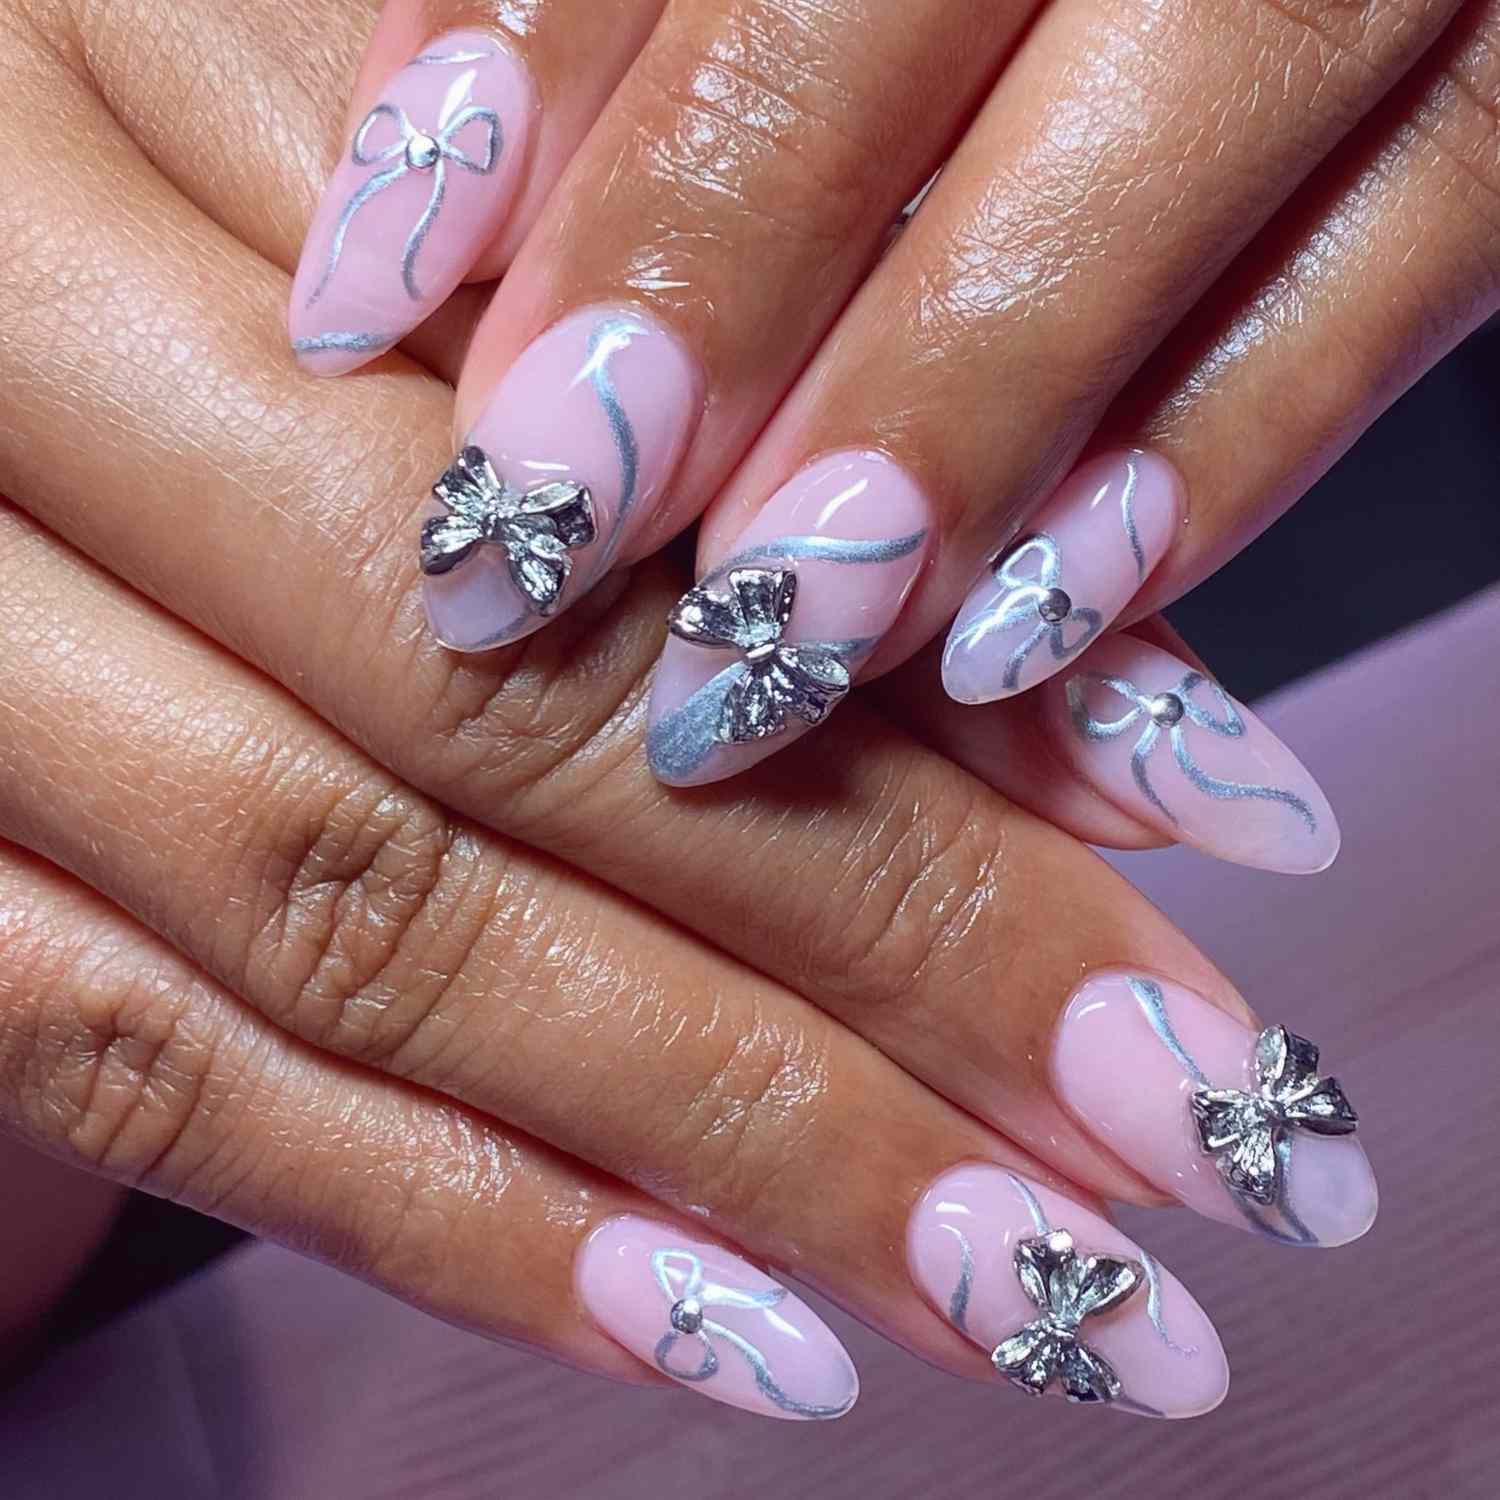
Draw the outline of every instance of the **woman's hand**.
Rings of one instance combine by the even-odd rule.
[[[4,7],[8,158],[52,167],[12,176],[0,202],[10,253],[0,312],[0,483],[17,504],[0,516],[6,671],[0,705],[0,1112],[44,1148],[290,1241],[446,1316],[610,1374],[676,1373],[706,1392],[775,1415],[834,1415],[853,1395],[848,1363],[813,1315],[780,1295],[744,1255],[783,1264],[925,1358],[981,1379],[998,1344],[1011,1378],[1182,1415],[1214,1404],[1226,1379],[1212,1328],[1184,1290],[1096,1213],[1094,1193],[1151,1204],[1176,1194],[1212,1218],[1298,1242],[1342,1243],[1368,1226],[1375,1190],[1336,1084],[1313,1089],[1326,1117],[1264,1116],[1300,1157],[1295,1186],[1248,1124],[1241,1154],[1261,1174],[1235,1178],[1213,1090],[1277,1089],[1312,1066],[1274,1030],[1259,1045],[1245,1003],[1179,933],[1084,848],[857,706],[828,731],[824,755],[768,768],[747,796],[670,793],[646,769],[644,687],[676,580],[662,563],[602,591],[522,648],[457,658],[431,642],[411,587],[409,493],[446,451],[452,393],[399,357],[359,382],[311,382],[283,360],[275,327],[288,279],[276,265],[299,236],[287,183],[335,63],[319,50],[331,15],[299,12],[311,39],[289,54],[280,5],[125,18],[117,10],[37,17],[13,0]],[[1005,1342],[1037,1315],[1012,1257],[1045,1229],[1126,1263],[1090,1324],[1087,1361]]]
[[[1266,526],[1388,401],[1497,305],[1494,244],[1500,5],[1491,0],[1389,0],[1357,7],[1157,0],[924,0],[898,8],[855,0],[628,0],[609,14],[579,0],[542,0],[522,13],[398,0],[384,11],[349,117],[358,148],[335,172],[292,297],[292,330],[309,368],[337,372],[395,341],[463,278],[515,262],[478,327],[460,381],[458,433],[492,457],[502,479],[567,478],[592,492],[589,525],[548,536],[539,580],[519,582],[448,500],[425,558],[432,624],[449,645],[479,650],[539,629],[613,567],[646,556],[701,513],[700,591],[682,601],[656,686],[654,768],[671,783],[715,780],[782,746],[826,715],[850,681],[898,666],[960,612],[942,663],[949,692],[966,704],[1004,699],[1067,669],[1039,703],[972,714],[933,708],[907,677],[896,692],[944,747],[1034,809],[1085,835],[1128,844],[1183,836],[1230,857],[1296,871],[1322,868],[1337,850],[1336,828],[1300,767],[1237,731],[1244,716],[1187,662],[1125,639],[1100,646],[1078,676],[1071,666],[1101,631],[1171,602]],[[1195,777],[1166,762],[1142,779],[1137,749],[1155,699],[1185,700]],[[748,625],[725,570],[743,558],[801,582]],[[895,246],[876,264],[900,205],[944,161],[943,174]],[[799,652],[745,665],[757,629]],[[405,152],[448,129],[430,167]],[[619,398],[632,420],[624,439],[600,401]],[[1261,789],[1259,800],[1204,792],[1212,782]],[[839,567],[838,556],[883,557],[879,566]]]

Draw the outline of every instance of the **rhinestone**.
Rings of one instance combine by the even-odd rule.
[[[700,1300],[696,1298],[685,1298],[674,1304],[670,1312],[670,1322],[674,1330],[681,1334],[692,1335],[700,1331],[703,1321],[703,1308]]]
[[[1152,698],[1148,710],[1152,720],[1159,726],[1169,728],[1179,724],[1185,715],[1185,707],[1181,698],[1173,693],[1164,693]]]
[[[417,131],[408,140],[405,153],[408,166],[415,170],[422,171],[431,170],[436,164],[440,155],[439,145],[433,137]]]
[[[1067,619],[1072,612],[1073,604],[1069,595],[1061,588],[1051,588],[1043,597],[1038,605],[1038,612],[1043,621],[1052,624],[1058,624]]]

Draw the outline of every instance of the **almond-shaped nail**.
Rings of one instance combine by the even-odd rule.
[[[712,1399],[762,1415],[785,1419],[824,1420],[842,1416],[852,1408],[860,1391],[856,1370],[840,1341],[807,1305],[770,1277],[724,1247],[684,1235],[671,1225],[638,1216],[623,1216],[603,1222],[584,1242],[575,1261],[575,1285],[585,1310],[600,1329],[648,1365]]]
[[[849,691],[854,676],[895,621],[923,565],[933,522],[931,506],[915,480],[893,460],[877,452],[845,450],[807,465],[771,497],[725,558],[677,603],[669,618],[671,636],[657,665],[646,748],[652,771],[667,784],[686,786],[716,781],[744,770],[821,723]]]
[[[701,383],[698,363],[676,336],[650,317],[620,305],[577,310],[544,332],[527,347],[497,384],[450,468],[438,480],[421,535],[424,598],[430,627],[442,643],[460,651],[481,651],[512,643],[544,625],[601,579],[660,500],[701,413]]]
[[[1111,1406],[1141,1415],[1178,1418],[1203,1414],[1218,1405],[1228,1389],[1228,1368],[1220,1341],[1208,1317],[1179,1281],[1123,1233],[1090,1210],[1003,1167],[975,1163],[951,1169],[930,1186],[916,1205],[908,1225],[908,1255],[912,1278],[932,1307],[989,1355],[998,1376],[1033,1396],[1053,1391],[1079,1403]]]
[[[1122,633],[1098,640],[1076,670],[1043,688],[1043,714],[1054,730],[1054,743],[1078,774],[1123,810],[1173,840],[1189,844],[1227,861],[1284,873],[1316,873],[1331,865],[1341,839],[1334,814],[1319,786],[1293,753],[1246,707],[1228,695],[1215,680],[1155,646]]]
[[[288,329],[294,351],[307,370],[324,376],[345,373],[393,346],[446,300],[502,226],[522,181],[534,111],[535,92],[526,67],[487,33],[465,29],[440,36],[391,77],[354,131],[315,215],[293,284]]]
[[[979,704],[1014,696],[1053,675],[1094,640],[1124,609],[1169,547],[1183,512],[1182,484],[1172,464],[1142,449],[1104,454],[1077,469],[1038,514],[1030,531],[998,557],[963,605],[946,643],[942,669],[945,689],[957,702]]]
[[[1140,1175],[1201,1214],[1289,1245],[1328,1248],[1351,1242],[1369,1230],[1378,1209],[1378,1192],[1369,1161],[1354,1135],[1358,1117],[1338,1080],[1323,1071],[1317,1047],[1278,1024],[1256,1032],[1184,986],[1153,976],[1121,972],[1093,976],[1074,994],[1060,1019],[1052,1059],[1053,1084],[1060,1101],[1084,1127]]]

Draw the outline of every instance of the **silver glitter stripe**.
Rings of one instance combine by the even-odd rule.
[[[362,352],[386,347],[395,342],[394,336],[384,334],[342,331],[337,331],[298,339],[291,345],[296,353],[313,353],[333,351]]]
[[[648,759],[653,769],[669,776],[681,778],[697,771],[718,745],[717,731],[726,697],[735,684],[746,676],[749,670],[745,662],[736,662],[707,682],[678,707],[662,717],[648,732],[646,742]]]
[[[960,1266],[959,1279],[949,1300],[948,1315],[952,1324],[961,1331],[967,1333],[967,1313],[971,1297],[975,1270],[973,1249],[968,1239],[956,1225],[944,1223],[939,1226],[953,1235],[958,1242],[960,1254]]]
[[[1146,561],[1139,535],[1133,507],[1138,485],[1138,468],[1133,458],[1126,460],[1126,479],[1121,498],[1122,522],[1135,559],[1139,579],[1143,579],[1146,571]]]
[[[1141,1261],[1147,1278],[1147,1310],[1148,1316],[1163,1343],[1175,1353],[1190,1358],[1199,1354],[1198,1346],[1185,1346],[1177,1343],[1169,1335],[1164,1325],[1161,1308],[1161,1272],[1159,1264],[1149,1253],[1141,1251]]]
[[[1166,1419],[1166,1413],[1158,1409],[1121,1394],[1110,1403],[1113,1408],[1146,1417],[1161,1419]]]
[[[1035,1231],[1038,1235],[1044,1235],[1050,1232],[1050,1225],[1041,1204],[1028,1184],[1013,1173],[1007,1173],[1007,1177],[1027,1208],[1033,1223]]]
[[[371,199],[406,176],[408,169],[403,161],[394,166],[367,179],[350,198],[340,215],[331,243],[329,254],[322,277],[309,298],[307,305],[311,306],[320,299],[332,278],[340,261],[348,231],[355,216]]]
[[[637,499],[640,455],[638,439],[610,372],[609,363],[614,353],[628,346],[631,335],[644,335],[649,331],[638,320],[626,317],[612,317],[600,323],[591,333],[588,343],[590,381],[606,417],[621,471],[621,494],[612,531],[595,569],[596,575],[603,573],[611,563],[625,530],[625,521]]]
[[[1164,995],[1159,985],[1151,980],[1130,975],[1126,982],[1152,1029],[1158,1038],[1193,1081],[1201,1087],[1210,1087],[1207,1077],[1179,1040],[1166,1013]]]
[[[1222,780],[1208,774],[1193,760],[1178,725],[1171,733],[1174,756],[1179,767],[1199,791],[1218,800],[1253,799],[1272,801],[1289,807],[1297,813],[1311,833],[1317,831],[1318,821],[1310,805],[1302,798],[1291,791],[1266,785],[1246,784]]]
[[[803,1402],[792,1397],[781,1388],[774,1378],[766,1358],[756,1346],[734,1331],[715,1321],[704,1319],[702,1330],[722,1339],[742,1355],[750,1366],[758,1389],[766,1399],[783,1411],[810,1420],[822,1420],[840,1417],[849,1411],[857,1398],[857,1390],[852,1390],[844,1400],[834,1405],[822,1405]]]
[[[423,212],[407,239],[401,262],[403,285],[411,301],[422,301],[422,294],[415,280],[415,262],[444,203],[446,192],[446,168],[444,159],[440,157],[433,168],[431,194]]]
[[[1319,1240],[1291,1205],[1291,1181],[1293,1141],[1284,1135],[1274,1144],[1280,1169],[1279,1182],[1278,1208],[1297,1244],[1308,1246],[1318,1246]]]
[[[877,564],[895,561],[910,555],[920,548],[929,533],[924,529],[902,537],[861,541],[806,535],[798,535],[772,539],[746,548],[727,559],[699,582],[698,587],[707,587],[726,578],[731,570],[756,562],[771,560],[808,560],[841,564]]]
[[[1149,778],[1147,767],[1148,758],[1155,747],[1161,733],[1155,723],[1150,723],[1132,751],[1131,764],[1132,777],[1144,798],[1172,823],[1177,823],[1177,818],[1159,796]]]

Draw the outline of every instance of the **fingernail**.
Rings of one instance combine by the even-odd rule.
[[[1106,1146],[1149,1181],[1203,1215],[1294,1245],[1327,1248],[1349,1243],[1369,1230],[1378,1209],[1378,1192],[1368,1159],[1353,1134],[1358,1119],[1336,1080],[1322,1072],[1317,1047],[1276,1025],[1257,1033],[1180,984],[1144,975],[1109,973],[1091,977],[1073,996],[1060,1019],[1052,1059],[1053,1082],[1061,1103]]]
[[[911,1276],[926,1300],[964,1335],[990,1354],[996,1374],[1030,1394],[1059,1393],[1078,1403],[1110,1405],[1140,1415],[1177,1418],[1203,1414],[1218,1405],[1228,1389],[1228,1367],[1217,1333],[1205,1313],[1177,1279],[1113,1225],[1064,1196],[993,1164],[969,1164],[950,1170],[931,1185],[915,1207],[907,1231]]]
[[[755,1267],[718,1245],[689,1238],[670,1225],[638,1216],[623,1216],[603,1222],[584,1242],[575,1261],[575,1285],[588,1315],[610,1337],[647,1364],[712,1399],[762,1415],[787,1419],[824,1420],[842,1416],[853,1407],[859,1392],[857,1372],[839,1339],[805,1303]]]
[[[961,703],[978,704],[1013,696],[1050,677],[1094,640],[1123,610],[1168,549],[1182,513],[1182,485],[1171,463],[1141,449],[1105,454],[1077,469],[1038,514],[1032,529],[997,559],[965,602],[950,633],[943,656],[943,682],[949,695]]]
[[[289,319],[291,345],[304,368],[324,376],[347,372],[391,347],[446,300],[499,230],[520,186],[534,111],[534,91],[526,67],[487,33],[465,29],[439,37],[392,77],[354,132],[314,217],[294,282]]]
[[[698,363],[677,338],[653,319],[624,307],[598,306],[572,313],[533,341],[507,371],[484,406],[453,466],[439,479],[422,537],[424,595],[430,628],[445,645],[461,651],[485,650],[513,642],[539,628],[598,582],[659,500],[691,435],[702,405]]]
[[[668,785],[699,785],[735,774],[795,740],[830,713],[897,617],[925,559],[932,523],[931,506],[913,479],[892,460],[876,452],[846,451],[822,458],[803,469],[773,496],[723,560],[678,602],[669,620],[671,635],[656,671],[646,746],[652,771]]]
[[[1080,775],[1123,810],[1173,840],[1190,844],[1227,861],[1284,873],[1314,873],[1327,868],[1337,855],[1341,836],[1333,812],[1318,785],[1294,755],[1253,713],[1223,691],[1217,682],[1168,653],[1127,635],[1115,635],[1096,641],[1081,669],[1045,689],[1044,714],[1052,724],[1056,745]]]

